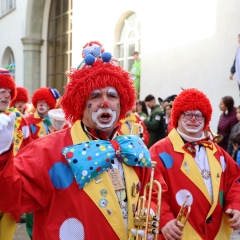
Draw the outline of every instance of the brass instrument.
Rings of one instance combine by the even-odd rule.
[[[158,181],[154,180],[154,171],[157,163],[153,161],[151,163],[151,168],[152,168],[151,172],[150,181],[145,185],[144,190],[144,195],[139,198],[138,203],[138,207],[134,217],[134,224],[135,228],[137,231],[136,236],[136,240],[146,240],[147,238],[147,234],[151,232],[154,236],[155,240],[158,238],[159,230],[160,211],[161,207],[161,200],[162,190],[161,185]],[[151,216],[150,211],[150,207],[154,185],[156,185],[158,190],[154,189],[158,192],[157,203],[157,207],[155,216]],[[147,189],[148,191],[148,200],[147,197]],[[146,209],[146,205],[147,203],[147,207]]]
[[[143,141],[143,134],[144,130],[142,125],[137,123],[134,123],[131,127],[130,135],[135,134],[133,135],[138,135]],[[137,129],[137,133],[133,130],[135,130],[136,127]]]
[[[185,225],[189,216],[191,210],[191,206],[186,205],[187,200],[190,196],[190,194],[186,194],[186,197],[182,206],[181,207],[181,208],[176,219],[176,224],[178,228],[182,231]],[[182,227],[181,227],[177,225],[177,221],[180,221],[184,226]]]
[[[210,135],[211,140],[215,143],[216,143],[220,142],[223,138],[224,137],[220,134],[217,134],[213,132],[211,128],[208,126],[207,130],[206,130]]]

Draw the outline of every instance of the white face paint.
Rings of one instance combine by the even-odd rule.
[[[21,101],[17,101],[16,103],[15,101],[14,107],[18,109],[19,111],[23,113],[24,112],[24,108],[25,102]]]
[[[47,115],[48,112],[50,107],[49,106],[45,101],[38,101],[37,104],[37,110],[39,114],[44,116]]]
[[[11,99],[11,91],[10,89],[6,89],[0,88],[0,112],[3,112],[7,110],[9,106]]]
[[[100,108],[95,112],[92,112],[91,117],[94,123],[99,127],[103,129],[106,128],[110,128],[116,120],[116,115],[117,115],[116,111],[112,111],[111,109],[107,108],[108,109]],[[106,115],[106,119],[105,117]]]
[[[190,122],[191,121],[186,122],[182,121],[182,125],[185,130],[189,132],[195,133],[198,132],[203,129],[204,125],[204,121],[194,128],[188,127],[188,125]]]
[[[196,120],[197,119],[193,120],[194,119],[187,120],[184,118],[182,118],[182,122],[181,120],[182,126],[187,132],[192,133],[196,133],[202,131],[203,128],[205,123],[204,118],[201,122]],[[195,114],[203,114],[199,111],[195,111],[194,115]],[[194,111],[189,111],[192,112]]]

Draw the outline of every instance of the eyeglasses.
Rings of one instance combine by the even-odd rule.
[[[183,112],[184,118],[187,120],[191,120],[193,117],[194,116],[197,121],[202,121],[204,118],[205,117],[201,114],[200,113],[194,114],[191,112]]]

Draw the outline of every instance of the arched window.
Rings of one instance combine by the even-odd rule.
[[[71,65],[72,53],[72,21],[71,23],[72,15],[72,1],[60,0],[52,0],[51,4],[48,27],[48,33],[47,68],[47,87],[57,88],[61,94],[63,91],[63,86],[67,84],[67,77],[65,74],[66,71],[70,69]]]
[[[1,18],[9,13],[15,9],[16,9],[16,0],[1,0],[0,3],[0,18]]]
[[[2,66],[0,67],[5,68],[8,66],[13,63],[15,64],[15,61],[13,52],[11,48],[9,47],[7,47],[4,52],[2,62]],[[15,70],[12,74],[12,76],[15,80]],[[15,68],[16,70],[16,67]]]
[[[119,65],[123,67],[125,70],[130,71],[132,65],[134,61],[132,55],[135,51],[139,52],[140,55],[141,49],[140,42],[141,36],[140,27],[140,23],[138,17],[135,13],[133,13],[126,19],[125,19],[121,30],[120,37],[119,41],[117,42],[118,52],[118,57]]]

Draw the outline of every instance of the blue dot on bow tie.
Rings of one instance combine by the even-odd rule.
[[[72,163],[73,162],[75,164],[79,161],[77,159],[73,159]]]
[[[171,155],[165,152],[163,152],[159,154],[159,157],[162,161],[167,169],[171,168],[173,165],[173,159]]]
[[[16,112],[15,113],[16,117],[19,117],[20,115],[20,113]]]
[[[74,176],[71,169],[65,164],[61,162],[56,162],[51,168],[49,171],[49,175],[51,180],[54,187],[58,189],[65,189],[69,187],[73,181],[74,180]]]

